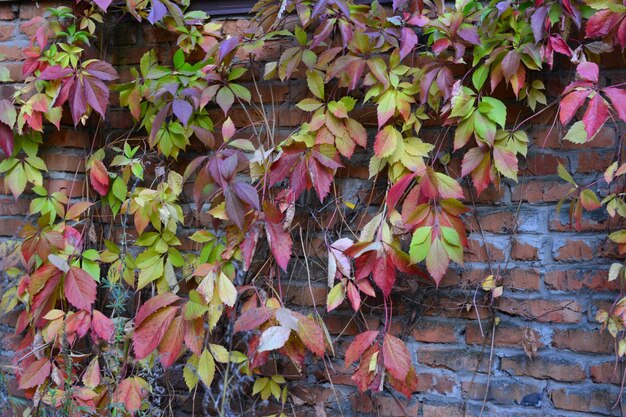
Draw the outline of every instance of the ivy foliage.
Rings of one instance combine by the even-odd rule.
[[[467,240],[464,222],[465,178],[477,194],[518,178],[518,160],[528,152],[527,122],[548,108],[558,106],[560,124],[569,128],[564,139],[584,146],[608,123],[626,122],[626,90],[620,85],[606,87],[597,63],[598,54],[626,47],[626,7],[618,1],[458,1],[454,3],[396,0],[391,7],[355,4],[348,0],[263,0],[255,6],[255,29],[240,35],[223,35],[220,24],[199,11],[188,11],[184,0],[119,1],[78,0],[74,8],[58,7],[28,23],[33,32],[23,69],[25,80],[11,99],[0,101],[0,145],[6,157],[0,164],[5,186],[17,199],[30,187],[36,195],[29,208],[36,221],[21,230],[19,247],[5,271],[13,283],[4,293],[0,307],[5,314],[21,306],[16,332],[23,336],[16,372],[20,387],[33,399],[32,416],[49,406],[73,415],[150,415],[155,400],[154,369],[177,367],[190,391],[230,385],[236,375],[254,377],[249,391],[263,400],[287,401],[286,381],[280,373],[268,374],[265,365],[279,355],[303,370],[311,355],[321,358],[336,353],[321,313],[289,309],[279,283],[296,249],[292,233],[296,203],[308,189],[322,202],[331,199],[337,172],[359,154],[368,156],[369,176],[385,180],[385,194],[378,211],[353,234],[326,238],[328,282],[327,312],[345,304],[359,313],[367,296],[384,301],[385,326],[357,334],[345,353],[346,370],[356,364],[352,379],[361,391],[392,388],[408,396],[417,389],[417,376],[406,344],[389,332],[392,317],[391,298],[399,272],[439,285],[451,263],[462,264]],[[47,168],[38,153],[50,130],[106,122],[114,91],[136,122],[133,129],[93,150],[86,162],[88,189],[81,198],[71,198],[66,190],[51,192],[43,186]],[[307,94],[296,106],[307,119],[282,141],[274,135],[266,118],[240,121],[253,110],[252,95],[258,81],[250,63],[272,41],[288,42],[279,59],[265,64],[261,76],[266,80],[306,79]],[[126,14],[140,25],[153,24],[174,34],[176,50],[170,62],[161,60],[155,50],[148,50],[123,84],[116,69],[106,60],[93,58],[103,22]],[[626,205],[619,185],[626,168],[617,160],[604,175],[605,182],[618,190],[599,199],[591,184],[580,185],[561,167],[558,174],[573,186],[568,194],[571,218],[580,227],[583,211],[606,207],[611,216],[626,217]],[[572,61],[577,76],[550,105],[540,75],[552,68],[556,59]],[[188,188],[196,210],[209,218],[211,227],[198,229],[189,238],[198,250],[184,250],[180,231],[189,224],[181,202]],[[622,298],[611,312],[598,313],[614,336],[621,337],[625,302]],[[422,129],[429,122],[454,128],[453,139],[424,140]],[[180,172],[174,163],[197,140],[204,150]],[[502,290],[490,276],[483,286],[496,299]],[[233,396],[222,395],[213,406],[223,414]],[[626,252],[626,230],[609,235]],[[462,157],[460,174],[448,165],[452,152]],[[625,277],[622,263],[611,268],[611,280]],[[511,103],[496,97],[497,88],[512,91]],[[372,126],[366,122],[361,109],[372,109],[376,117]],[[147,171],[148,160],[158,160],[158,169]],[[513,112],[513,102],[524,109],[522,116]],[[257,253],[269,246],[269,260]],[[626,342],[620,341],[620,355],[626,351]]]

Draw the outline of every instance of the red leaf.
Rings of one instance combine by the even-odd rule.
[[[66,322],[66,330],[68,334],[73,336],[74,333],[81,337],[85,336],[89,330],[91,323],[91,318],[87,311],[82,310],[75,313],[68,315]],[[73,343],[73,340],[69,341]]]
[[[396,279],[396,269],[392,259],[383,252],[376,257],[376,264],[374,267],[372,274],[374,281],[381,290],[384,296],[386,297],[390,294]]]
[[[354,362],[361,357],[366,350],[370,347],[375,340],[379,333],[379,331],[367,331],[357,335],[354,340],[347,349],[345,354],[344,365],[346,369]]]
[[[42,358],[30,364],[22,374],[20,380],[19,389],[25,389],[32,388],[40,385],[44,383],[47,377],[50,375],[52,367],[50,361],[46,358]]]
[[[620,89],[614,87],[604,88],[603,92],[607,95],[611,102],[614,110],[615,110],[622,121],[626,122],[626,90]]]
[[[141,322],[141,324],[136,326],[133,336],[133,345],[136,359],[140,360],[146,357],[156,349],[162,341],[169,326],[177,312],[179,308],[172,306],[168,306],[160,309]]]
[[[108,192],[109,186],[109,176],[108,172],[106,168],[102,162],[98,160],[93,160],[92,165],[90,169],[90,181],[92,186],[101,196],[105,196]]]
[[[315,354],[319,356],[323,356],[325,351],[324,334],[320,326],[311,317],[301,316],[298,321],[297,334],[308,349]]]
[[[597,84],[599,79],[599,69],[598,65],[592,62],[582,62],[577,66],[576,70],[578,75],[583,79]]]
[[[358,311],[361,303],[361,297],[359,291],[356,287],[352,282],[348,282],[346,290],[347,296],[350,302],[352,307],[355,312]]]
[[[292,247],[292,239],[290,234],[283,230],[282,223],[274,223],[266,221],[265,225],[267,238],[270,248],[270,249],[278,264],[286,272],[291,255]]]
[[[181,316],[176,316],[172,321],[159,346],[160,358],[161,363],[164,369],[166,369],[173,364],[180,355],[183,347],[184,329],[184,324]]]
[[[385,367],[392,376],[400,381],[404,381],[411,367],[412,363],[410,354],[405,344],[398,338],[387,333],[384,337],[383,342],[383,359]]]
[[[591,140],[601,127],[603,126],[609,115],[608,108],[600,94],[596,94],[591,100],[583,117],[583,122],[585,126],[585,130],[587,134],[588,140]]]
[[[92,328],[94,333],[100,338],[105,341],[109,341],[113,335],[114,331],[114,325],[113,321],[98,310],[94,310],[92,320]]]
[[[78,309],[89,311],[91,311],[91,305],[95,302],[97,285],[94,279],[85,271],[77,267],[71,267],[69,272],[67,272],[64,282],[64,293],[69,303]]]
[[[114,393],[111,401],[115,404],[121,404],[125,406],[126,411],[132,414],[141,409],[142,401],[147,397],[149,387],[146,381],[139,377],[131,377],[123,380],[118,386]]]
[[[553,49],[558,52],[571,58],[572,54],[571,50],[567,44],[559,34],[553,34],[550,38],[550,44]]]
[[[143,321],[159,309],[169,305],[179,300],[180,298],[171,292],[167,292],[156,296],[151,298],[144,303],[138,311],[134,321],[136,327],[140,326]]]
[[[257,308],[252,308],[247,310],[238,317],[234,325],[233,333],[244,331],[252,330],[257,328],[268,320],[273,316],[274,312],[273,310],[266,307],[261,307]]]
[[[576,90],[567,95],[561,100],[559,105],[560,109],[559,115],[561,123],[565,126],[571,120],[574,115],[583,105],[589,94],[589,90]]]
[[[0,147],[4,153],[7,157],[11,156],[13,152],[14,142],[14,138],[12,129],[7,125],[3,123],[0,123]]]
[[[309,172],[312,183],[317,195],[320,201],[323,201],[326,196],[330,191],[330,188],[334,178],[334,171],[326,167],[316,158],[311,157],[308,162]]]

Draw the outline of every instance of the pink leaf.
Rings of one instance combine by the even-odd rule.
[[[7,157],[11,156],[13,152],[14,142],[14,138],[12,129],[4,123],[0,123],[0,147],[4,153]]]
[[[416,34],[414,30],[408,27],[403,27],[402,29],[400,43],[401,47],[400,48],[400,59],[404,59],[413,49],[417,43],[418,39]]]
[[[574,115],[583,105],[587,98],[589,94],[589,90],[575,90],[569,94],[564,97],[560,102],[559,106],[560,110],[559,115],[561,123],[565,126],[571,120]]]
[[[47,377],[50,375],[52,367],[50,361],[46,358],[42,358],[30,364],[24,371],[21,376],[20,380],[19,389],[25,389],[32,388],[43,384]]]
[[[578,65],[576,70],[578,75],[583,79],[590,81],[597,84],[599,79],[599,69],[597,64],[590,62],[583,62]]]
[[[623,122],[626,122],[626,90],[620,89],[613,87],[607,87],[603,91],[611,101],[613,108],[617,113],[620,118]]]

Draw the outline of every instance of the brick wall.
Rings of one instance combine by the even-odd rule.
[[[358,394],[340,360],[310,365],[306,377],[294,371],[290,375],[294,403],[299,415],[322,415],[425,416],[558,416],[623,415],[626,408],[614,405],[619,397],[623,363],[615,361],[613,340],[607,333],[600,334],[594,318],[597,309],[610,307],[618,288],[607,282],[608,266],[617,255],[616,247],[606,242],[606,231],[615,227],[602,209],[585,215],[581,233],[570,229],[565,206],[561,216],[555,212],[556,203],[570,188],[556,177],[558,160],[579,179],[594,179],[609,165],[622,141],[614,127],[605,127],[594,142],[584,147],[559,141],[565,133],[553,125],[555,114],[547,111],[528,125],[532,143],[518,183],[504,182],[499,190],[489,189],[478,198],[467,188],[467,201],[476,209],[467,219],[470,245],[464,267],[449,271],[440,288],[418,285],[415,277],[402,277],[394,302],[395,322],[392,331],[407,341],[418,371],[419,389],[409,401],[398,394]],[[45,135],[43,154],[48,167],[47,187],[55,191],[66,186],[76,198],[83,193],[84,160],[94,139],[89,128],[78,131],[68,127]],[[107,28],[107,52],[125,78],[147,48],[156,47],[163,59],[172,53],[166,32],[122,23]],[[51,4],[26,1],[0,4],[0,49],[15,80],[20,81],[21,48],[28,43],[23,23]],[[254,103],[267,105],[277,122],[279,137],[286,135],[305,118],[294,106],[304,94],[304,81],[296,78],[286,83],[261,82]],[[283,290],[293,306],[324,308],[327,288],[323,259],[313,265],[309,283],[303,258],[297,258],[283,281]],[[366,159],[356,154],[352,167],[341,170],[337,185],[343,199],[358,204],[354,211],[347,212],[349,218],[361,213],[374,185],[367,178]],[[328,329],[335,336],[342,335],[336,346],[338,353],[344,352],[351,336],[368,327],[373,330],[381,321],[374,301],[359,319],[347,307],[326,318]],[[299,219],[308,256],[323,255],[321,227],[333,227],[334,218],[310,197]],[[13,238],[27,217],[29,194],[16,201],[10,195],[0,195],[0,235],[4,241]],[[479,284],[489,273],[503,276],[505,292],[494,306],[487,306]],[[626,81],[624,57],[616,54],[604,60],[606,81],[613,84]],[[544,76],[549,93],[554,97],[573,76],[568,64]],[[11,317],[4,317],[0,325],[0,360],[5,361],[12,356]],[[112,107],[106,120],[112,132],[132,126],[131,115]],[[277,41],[265,47],[259,61],[277,59],[286,45]],[[224,27],[230,34],[244,30],[249,24],[248,20],[226,20]],[[188,225],[201,227],[204,219],[189,208],[192,198],[186,195]],[[178,412],[183,415],[191,412],[193,400],[180,391]],[[375,111],[364,107],[361,120],[375,126]],[[425,140],[445,134],[435,125],[424,130]],[[239,128],[248,124],[248,117],[241,111],[232,117]],[[202,148],[195,146],[181,160],[181,165]],[[11,85],[1,85],[0,92],[5,98],[11,94]],[[459,173],[459,161],[455,157],[449,166],[452,172]],[[512,100],[509,115],[512,123],[518,118]],[[214,112],[215,120],[221,120],[220,111]]]

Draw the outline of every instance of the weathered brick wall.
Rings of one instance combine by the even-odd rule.
[[[555,211],[556,202],[571,188],[556,177],[558,160],[580,180],[595,180],[611,162],[622,141],[615,127],[605,127],[594,142],[583,147],[560,141],[564,132],[554,124],[555,112],[548,110],[529,122],[531,145],[518,183],[504,182],[499,190],[489,189],[478,198],[467,188],[467,202],[476,209],[467,219],[470,242],[464,267],[450,271],[439,289],[419,284],[415,277],[402,277],[394,304],[395,323],[391,330],[407,342],[418,370],[419,389],[409,401],[398,394],[358,394],[340,360],[315,364],[308,368],[305,376],[290,371],[296,407],[300,415],[333,415],[414,416],[558,416],[623,415],[626,408],[614,405],[618,401],[624,363],[615,361],[613,339],[606,333],[600,334],[594,318],[597,308],[609,308],[619,288],[607,282],[608,266],[617,255],[615,247],[606,242],[606,232],[615,226],[601,209],[584,217],[582,232],[574,232],[569,225],[566,206],[560,216]],[[310,199],[299,217],[304,245],[310,257],[320,256],[319,262],[307,260],[312,275],[308,276],[304,257],[296,258],[281,288],[293,305],[323,310],[327,291],[321,230],[338,222],[338,218]],[[88,127],[78,131],[68,127],[45,135],[44,158],[48,166],[47,187],[54,190],[66,187],[76,198],[84,193],[84,160],[94,140]],[[107,29],[107,52],[125,79],[146,49],[155,46],[163,59],[174,51],[161,43],[169,40],[165,32],[130,24],[121,24]],[[287,82],[261,82],[253,98],[256,105],[265,105],[277,123],[277,138],[284,137],[305,118],[294,106],[306,91],[303,80],[296,78]],[[0,4],[0,48],[15,80],[20,81],[21,48],[28,42],[23,23],[50,4],[24,1]],[[348,218],[362,214],[372,190],[365,159],[356,155],[353,165],[340,171],[337,187],[342,199],[358,205],[346,214]],[[379,310],[373,301],[358,318],[347,307],[326,318],[332,336],[343,335],[336,347],[340,354],[346,348],[349,338],[367,326],[371,329],[380,326]],[[15,202],[12,196],[0,195],[0,237],[12,239],[27,216],[29,194]],[[479,284],[489,273],[504,276],[504,295],[489,308]],[[624,57],[616,54],[603,60],[605,82],[612,84],[626,81]],[[573,75],[567,64],[562,69],[543,75],[550,95],[555,98]],[[0,326],[0,361],[11,357],[10,317],[4,317]],[[112,131],[133,126],[130,114],[112,107],[106,120]],[[265,47],[259,61],[277,59],[287,44],[278,41]],[[244,30],[250,24],[245,18],[225,21],[225,30],[232,33]],[[186,194],[188,224],[201,226],[205,219],[190,209],[191,195]],[[190,412],[193,402],[182,390],[177,398],[181,415]],[[448,134],[434,124],[424,129],[424,139],[434,139]],[[376,125],[374,109],[367,107],[358,110],[364,124]],[[250,123],[243,111],[234,114],[234,121],[240,128]],[[510,99],[509,116],[512,123],[519,120],[516,105]],[[202,148],[195,146],[179,162],[183,164]],[[452,173],[461,172],[456,156],[448,166]],[[5,98],[11,94],[11,86],[2,84],[0,91]],[[192,251],[195,247],[187,240],[184,247]],[[221,120],[221,111],[215,110],[215,120]],[[604,184],[599,180],[597,188],[601,195]],[[374,193],[374,205],[381,197]],[[302,236],[295,236],[296,248]],[[256,73],[262,63],[254,66]]]

